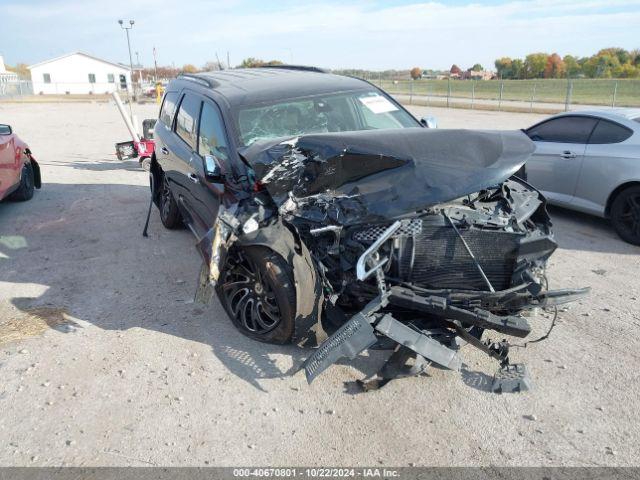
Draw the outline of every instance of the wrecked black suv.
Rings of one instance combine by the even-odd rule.
[[[494,330],[494,336],[526,337],[532,331],[524,312],[569,302],[587,293],[587,289],[548,291],[545,273],[546,261],[556,248],[542,195],[515,175],[535,148],[524,133],[428,129],[381,89],[365,81],[301,67],[235,70],[183,76],[169,83],[155,130],[156,147],[151,170],[152,198],[167,229],[186,224],[196,236],[203,262],[196,298],[208,303],[215,292],[237,329],[254,340],[319,346],[303,364],[309,382],[342,356],[352,358],[369,347],[393,350],[379,374],[362,382],[363,388],[373,388],[396,376],[420,373],[431,363],[459,371],[461,367],[460,346],[470,343],[500,363],[493,387],[496,391],[526,390],[528,383],[525,366],[509,363],[509,341],[482,340],[485,330]]]

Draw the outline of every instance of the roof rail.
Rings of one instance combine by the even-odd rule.
[[[271,68],[288,70],[305,71],[313,72],[318,73],[328,73],[327,69],[318,68],[320,67],[297,65],[290,65],[285,64],[281,65],[261,65],[256,68]]]
[[[214,88],[215,86],[212,81],[203,76],[196,75],[194,74],[184,73],[180,73],[177,78],[183,78],[186,80],[195,81],[193,82],[199,83],[210,88]]]

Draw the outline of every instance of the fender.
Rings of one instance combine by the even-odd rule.
[[[30,152],[27,152],[29,158],[31,163],[33,172],[34,186],[36,189],[40,189],[42,184],[41,175],[41,170],[39,164],[31,154]]]
[[[222,249],[216,249],[213,245],[217,236],[215,234],[216,226],[196,245],[203,258],[203,262],[198,289],[196,293],[196,300],[206,303],[212,298],[212,272],[215,281],[220,270],[225,263],[226,253],[230,248],[257,246],[269,248],[283,257],[292,268],[294,276],[293,280],[296,290],[296,313],[294,337],[294,342],[300,346],[316,346],[323,342],[328,337],[321,324],[323,298],[321,281],[310,253],[306,246],[279,218],[276,223],[247,234],[243,234],[237,237],[231,236]],[[210,264],[216,262],[215,266]]]

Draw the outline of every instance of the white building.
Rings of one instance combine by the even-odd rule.
[[[128,68],[119,64],[107,61],[80,52],[76,52],[28,66],[31,73],[34,94],[102,94],[131,88],[130,72]]]
[[[18,82],[18,76],[16,73],[7,71],[2,56],[0,56],[0,84],[13,83]]]

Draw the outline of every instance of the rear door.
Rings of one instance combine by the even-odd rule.
[[[220,203],[220,198],[223,192],[223,185],[215,183],[206,178],[204,167],[205,156],[210,156],[214,158],[217,164],[221,166],[222,174],[230,174],[229,144],[227,138],[225,127],[220,110],[213,100],[205,99],[202,104],[200,113],[197,148],[190,166],[190,178],[194,179],[191,187],[194,209],[205,232],[212,227],[217,216]]]
[[[599,215],[604,216],[607,201],[611,193],[621,184],[640,179],[640,147],[638,137],[633,135],[633,130],[616,122],[600,118],[589,140],[586,150],[581,173],[576,190],[573,202],[575,207],[581,210]]]
[[[175,91],[168,91],[164,97],[158,120],[154,128],[154,137],[156,158],[171,184],[172,179],[173,180],[175,165],[170,153],[168,145],[173,143],[170,137],[175,134],[173,131],[173,125],[175,117],[175,113],[180,97],[179,92]]]
[[[201,101],[200,96],[187,90],[183,95],[176,113],[173,129],[173,135],[168,136],[164,146],[168,151],[169,163],[171,167],[170,178],[175,199],[184,215],[185,219],[191,228],[197,228],[193,223],[195,214],[190,191],[194,184],[191,165],[197,145],[197,124]]]
[[[532,127],[525,132],[536,143],[536,150],[526,165],[527,181],[543,192],[544,195],[554,203],[562,205],[570,205],[574,196],[584,157],[587,142],[597,122],[596,118],[574,115],[576,116],[564,116],[553,118]]]

